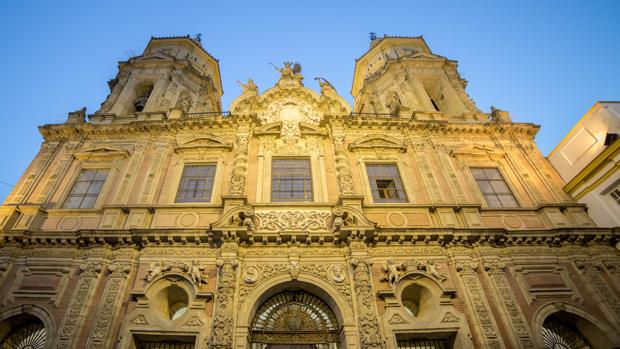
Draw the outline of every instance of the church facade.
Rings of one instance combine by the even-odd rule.
[[[118,76],[109,82],[110,93],[100,109],[86,119],[85,109],[69,113],[66,123],[40,126],[44,141],[40,150],[0,209],[0,348],[156,348],[297,349],[464,348],[613,348],[620,344],[620,229],[595,227],[584,206],[563,192],[564,183],[533,142],[539,125],[513,122],[507,112],[493,108],[490,113],[481,112],[465,91],[466,82],[457,72],[457,62],[433,53],[421,37],[374,37],[368,51],[356,61],[351,107],[325,78],[318,78],[320,93],[306,87],[300,67],[286,61],[274,74],[275,85],[261,92],[251,80],[241,85],[242,92],[224,113],[220,100],[223,93],[218,63],[196,40],[188,37],[152,38],[142,55],[120,62]]]

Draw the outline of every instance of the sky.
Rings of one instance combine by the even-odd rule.
[[[225,110],[241,91],[235,81],[253,78],[261,91],[273,86],[279,75],[269,63],[300,62],[306,86],[318,90],[314,76],[325,77],[352,104],[350,93],[355,60],[368,49],[370,31],[378,35],[423,36],[433,52],[458,61],[460,75],[469,81],[467,91],[482,111],[487,112],[491,105],[510,112],[514,121],[535,123],[543,127],[535,139],[546,156],[562,138],[595,102],[601,100],[620,100],[620,1],[477,1],[322,1],[158,1],[63,1],[2,0],[0,4],[0,31],[3,39],[0,69],[0,201],[7,195],[38,151],[42,140],[37,129],[39,125],[65,122],[67,113],[85,106],[93,114],[109,93],[106,81],[115,77],[118,62],[141,53],[151,36],[172,36],[201,33],[204,48],[219,60],[224,90],[222,104]]]

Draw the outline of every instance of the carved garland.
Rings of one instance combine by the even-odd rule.
[[[318,211],[270,211],[268,212],[257,212],[256,215],[260,220],[259,229],[270,230],[316,230],[327,229],[326,219],[332,214],[330,212]]]

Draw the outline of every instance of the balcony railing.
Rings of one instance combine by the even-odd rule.
[[[184,113],[183,116],[185,118],[205,118],[226,117],[230,117],[231,113],[228,111],[224,111],[222,112],[208,112],[188,113]]]

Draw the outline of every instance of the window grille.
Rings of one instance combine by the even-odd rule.
[[[374,202],[406,202],[407,198],[401,178],[396,164],[366,164],[366,168],[370,186]]]
[[[271,193],[272,201],[277,202],[296,202],[313,201],[313,196],[310,159],[272,159],[272,182]]]
[[[84,209],[93,208],[107,177],[109,170],[107,169],[90,169],[88,170],[82,170],[72,188],[63,205],[63,208],[82,208]]]
[[[519,207],[519,205],[510,189],[501,174],[497,168],[472,168],[471,171],[487,203],[489,207]]]
[[[398,340],[397,345],[398,349],[449,349],[452,347],[443,339],[410,339],[408,340]]]
[[[199,164],[197,165],[185,165],[182,175],[176,198],[176,202],[210,202],[212,193],[216,169],[216,164]]]
[[[617,204],[620,205],[620,189],[614,189],[614,190],[610,192],[610,195]]]

